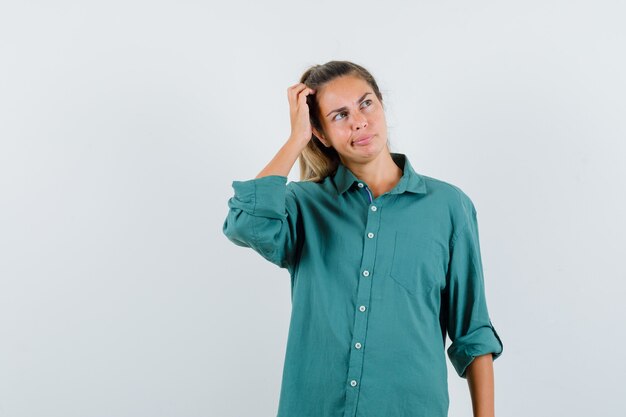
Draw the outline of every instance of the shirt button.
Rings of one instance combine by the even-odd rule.
[[[360,349],[362,347],[361,343],[358,342],[356,343],[355,344],[356,349]]]
[[[376,211],[377,209],[377,207],[376,206],[372,206],[371,209],[372,211]]]
[[[359,188],[363,188],[364,185],[362,185],[364,184],[359,182],[358,185]]]
[[[371,232],[370,232],[367,234],[368,238],[373,238],[374,236],[375,235]]]
[[[363,312],[366,310],[366,307],[362,305],[359,307],[359,309],[362,313]]]
[[[363,273],[363,274],[365,277],[369,276],[369,272],[368,270],[364,270]]]
[[[350,383],[352,387],[353,385],[353,387],[357,385],[357,381],[355,380],[351,380],[351,381]]]

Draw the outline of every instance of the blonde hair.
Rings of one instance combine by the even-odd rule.
[[[299,156],[300,180],[320,182],[329,175],[335,172],[340,162],[339,153],[332,147],[326,147],[314,134]],[[308,68],[300,78],[300,82],[317,91],[325,84],[338,77],[352,75],[359,77],[370,85],[381,104],[383,103],[382,95],[374,78],[365,68],[349,61],[330,61],[322,65],[315,65]],[[308,94],[307,99],[312,127],[324,134],[318,102],[315,94]]]

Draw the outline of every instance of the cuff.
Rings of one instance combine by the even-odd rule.
[[[448,355],[458,375],[462,378],[466,378],[466,370],[475,357],[490,353],[493,353],[493,360],[497,359],[503,352],[503,344],[499,336],[490,321],[489,325],[478,328],[470,333],[456,339],[448,349]]]
[[[231,208],[235,207],[254,215],[272,218],[283,218],[285,215],[285,201],[287,177],[278,175],[269,175],[267,176],[241,181],[236,180],[231,183],[235,193],[233,198],[228,202]]]

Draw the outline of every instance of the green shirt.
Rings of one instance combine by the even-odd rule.
[[[449,403],[445,354],[446,333],[452,341],[446,353],[459,376],[466,379],[465,371],[475,356],[492,353],[494,360],[502,353],[503,345],[490,319],[486,303],[475,206],[461,189],[446,182],[416,173],[404,154],[391,153],[393,160],[403,171],[403,176],[393,189],[373,199],[369,186],[341,163],[335,173],[318,183],[310,181],[288,181],[286,176],[273,175],[242,181],[233,181],[234,196],[228,200],[229,211],[223,225],[223,233],[236,245],[251,248],[262,256],[290,273],[292,308],[277,417],[447,417]]]

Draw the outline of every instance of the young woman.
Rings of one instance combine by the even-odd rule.
[[[468,381],[475,416],[494,416],[493,360],[502,354],[503,345],[489,317],[486,303],[475,206],[459,187],[415,172],[405,154],[390,152],[382,96],[372,75],[360,65],[345,61],[333,61],[307,69],[297,84],[288,88],[292,135],[265,168],[253,179],[232,182],[234,196],[228,200],[229,211],[222,232],[236,245],[252,248],[267,260],[290,271],[292,310],[277,417],[442,417],[447,415],[449,405],[445,351],[446,334],[452,342],[447,353],[458,375]],[[287,177],[298,158],[302,180],[287,183]]]

